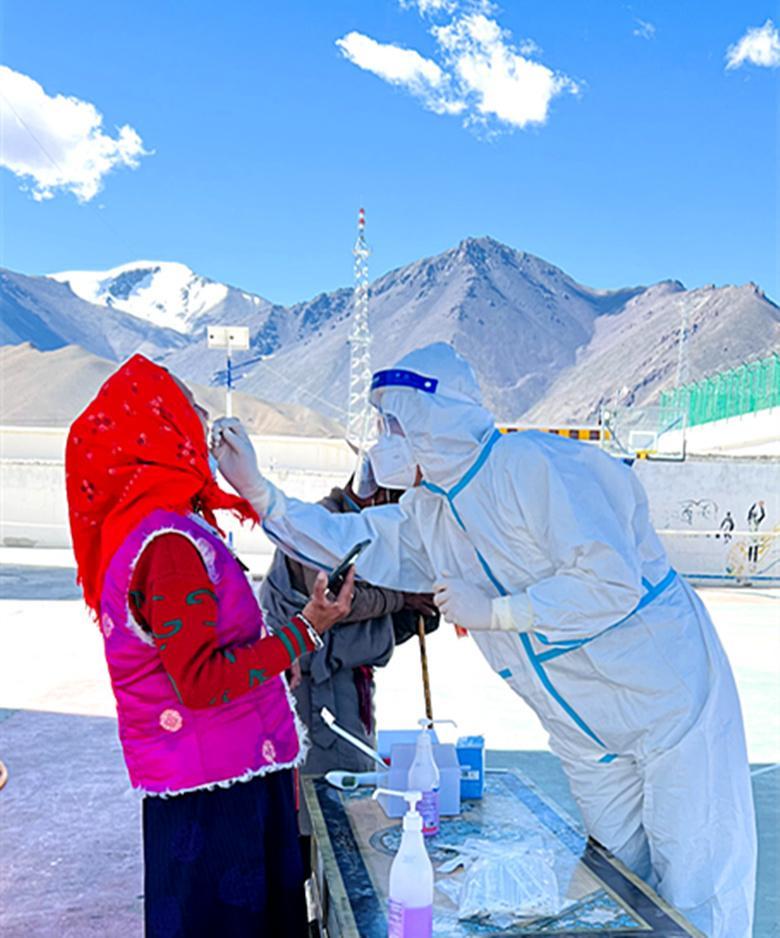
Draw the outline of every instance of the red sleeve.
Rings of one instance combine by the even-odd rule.
[[[231,648],[220,648],[217,643],[218,602],[210,579],[198,551],[188,539],[177,533],[159,535],[144,551],[135,568],[130,591],[130,607],[140,625],[151,633],[166,671],[181,702],[189,707],[200,708],[227,703],[287,669],[297,657],[313,649],[314,645],[306,629],[295,620],[272,636],[259,639],[251,645]]]

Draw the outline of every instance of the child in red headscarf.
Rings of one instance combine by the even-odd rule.
[[[146,938],[199,936],[293,938],[307,932],[291,773],[304,758],[307,745],[282,675],[298,657],[318,647],[320,634],[345,615],[351,605],[351,574],[334,603],[326,597],[324,574],[303,611],[271,636],[239,561],[232,555],[216,525],[214,511],[227,508],[243,520],[259,520],[249,503],[220,489],[210,471],[205,414],[187,389],[163,369],[137,354],[104,383],[95,399],[71,426],[66,449],[66,480],[73,545],[85,600],[100,622],[117,706],[120,739],[132,783],[143,791]]]

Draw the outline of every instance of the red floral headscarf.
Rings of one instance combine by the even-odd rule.
[[[196,509],[215,527],[214,510],[227,508],[243,520],[260,520],[248,501],[222,491],[210,473],[207,444],[200,419],[169,372],[137,354],[105,381],[95,398],[71,426],[65,454],[66,483],[72,539],[80,583],[88,606],[97,613],[107,565],[128,534],[156,508],[185,514]]]

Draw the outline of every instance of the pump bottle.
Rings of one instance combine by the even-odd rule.
[[[433,926],[433,900],[434,878],[432,865],[423,840],[423,820],[416,807],[421,798],[421,792],[416,790],[403,792],[379,788],[374,792],[374,798],[381,794],[397,795],[406,799],[408,808],[404,817],[401,844],[391,866],[389,883],[388,938],[431,938]]]
[[[409,770],[407,786],[409,790],[418,790],[422,793],[419,810],[423,821],[423,836],[428,837],[436,835],[440,828],[439,798],[440,774],[434,758],[431,730],[433,720],[421,719],[419,724],[423,727],[418,735],[414,758]]]

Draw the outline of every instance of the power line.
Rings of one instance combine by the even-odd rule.
[[[234,366],[234,369],[244,367],[251,364],[257,364],[261,366],[278,379],[297,389],[301,394],[306,395],[309,399],[319,401],[328,408],[346,417],[348,416],[348,411],[344,408],[328,400],[315,392],[310,390],[305,387],[300,385],[292,378],[270,365],[267,359],[262,356],[256,358],[243,361]]]

